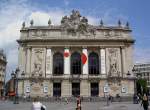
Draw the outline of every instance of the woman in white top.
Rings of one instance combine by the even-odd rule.
[[[37,100],[37,98],[35,98],[33,103],[32,104],[32,110],[41,110],[42,106],[43,108],[44,109],[46,110],[46,108],[42,103]]]

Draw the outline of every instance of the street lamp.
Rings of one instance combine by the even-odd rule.
[[[20,68],[16,68],[15,72],[11,72],[13,73],[11,75],[14,80],[15,94],[14,100],[14,104],[19,104],[19,102],[18,97],[19,99],[18,94],[18,74],[20,70],[18,69]]]
[[[128,73],[126,74],[128,78],[129,78],[131,74],[128,70]]]
[[[24,83],[25,73],[26,72],[22,71],[22,74],[21,74],[23,82],[22,88],[23,92],[22,91],[22,96],[24,96]]]

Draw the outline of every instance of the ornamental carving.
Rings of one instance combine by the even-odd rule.
[[[30,33],[32,38],[33,37],[40,38],[48,36],[48,32],[40,30],[35,30],[37,31],[31,31]]]
[[[88,19],[85,17],[81,17],[80,13],[78,12],[80,11],[77,11],[73,10],[71,15],[68,17],[69,16],[64,16],[61,21],[62,32],[63,31],[67,33],[67,34],[78,35],[78,34],[81,35],[79,34],[86,35],[95,35],[95,29],[88,24]]]
[[[34,67],[33,65],[34,71],[33,69],[32,76],[35,77],[39,77],[40,76],[41,78],[43,73],[42,68],[42,66],[43,62],[42,64],[43,60],[43,50],[41,49],[36,49],[34,55],[34,64],[33,62]]]
[[[118,67],[119,69],[118,60],[118,49],[113,48],[109,48],[108,50],[109,54],[108,58],[109,60],[109,76],[112,77],[119,77],[120,75],[119,71]]]

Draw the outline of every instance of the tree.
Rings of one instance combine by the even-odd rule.
[[[144,93],[148,94],[147,82],[146,79],[138,79],[136,83],[137,91],[138,94],[139,92],[142,96]]]

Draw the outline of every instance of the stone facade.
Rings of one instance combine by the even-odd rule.
[[[4,50],[0,50],[0,96],[4,95],[4,86],[6,71],[6,63],[7,65],[6,56],[3,51]]]
[[[119,22],[118,26],[103,26],[102,20],[100,25],[95,26],[88,24],[88,19],[80,15],[79,11],[73,10],[71,16],[64,16],[61,21],[61,24],[56,26],[52,25],[50,21],[48,21],[48,26],[34,26],[31,20],[31,27],[25,27],[25,23],[20,31],[21,33],[20,39],[18,40],[19,46],[19,59],[18,65],[21,71],[19,75],[19,87],[18,91],[19,95],[42,96],[55,96],[70,97],[73,95],[79,95],[87,97],[92,96],[98,96],[102,97],[106,94],[111,94],[114,96],[119,93],[122,96],[131,96],[134,92],[134,77],[132,73],[133,62],[132,57],[133,48],[134,40],[132,39],[131,32],[128,25],[122,26]],[[73,55],[78,55],[77,62],[82,64],[78,64],[78,69],[75,68],[77,67],[73,59]],[[25,71],[25,76],[21,76],[21,72]],[[132,74],[129,76],[127,75],[128,71]],[[57,64],[61,64],[63,68],[62,68]],[[63,59],[57,60],[63,56]],[[60,73],[60,70],[62,74],[54,74],[56,73]],[[57,57],[54,56],[59,53]],[[60,63],[56,63],[56,61]],[[81,72],[81,74],[77,74]]]

